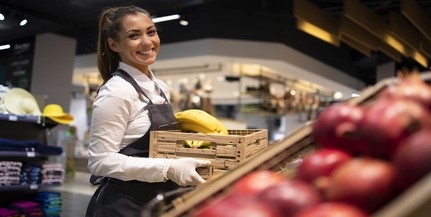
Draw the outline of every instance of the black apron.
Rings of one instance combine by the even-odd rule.
[[[169,180],[165,182],[151,183],[143,182],[134,180],[130,181],[123,181],[118,179],[105,177],[98,177],[92,176],[90,180],[92,183],[96,180],[101,181],[101,184],[95,192],[92,197],[87,208],[86,217],[140,217],[146,204],[155,198],[158,194],[171,191],[180,188],[180,186]],[[118,70],[112,75],[118,75],[133,85],[137,91],[145,96],[149,101],[147,107],[151,124],[151,126],[147,133],[137,140],[124,148],[118,152],[129,156],[142,157],[149,157],[149,139],[151,130],[173,130],[178,128],[172,108],[162,90],[160,95],[165,98],[165,104],[153,104],[151,100],[142,90],[131,76],[124,71]]]

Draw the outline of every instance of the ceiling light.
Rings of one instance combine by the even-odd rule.
[[[384,42],[379,45],[379,50],[383,52],[397,61],[400,61],[400,57],[397,53],[401,54],[405,57],[412,57],[423,63],[422,55],[416,52],[420,44],[420,38],[410,26],[394,13],[390,13],[389,16],[390,25],[387,25],[384,20],[379,17],[376,13],[369,9],[358,0],[346,0],[344,6],[344,15],[348,18],[379,38]],[[390,46],[383,45],[386,44]]]
[[[339,42],[338,38],[331,34],[325,30],[311,23],[301,19],[298,19],[297,22],[297,28],[309,34],[322,40],[337,46],[339,46]]]
[[[412,52],[411,56],[416,62],[420,64],[424,67],[428,67],[428,62],[426,57],[419,52],[415,50],[415,51]]]
[[[181,24],[179,25],[186,26],[188,25],[188,21],[183,19],[183,21],[182,19],[179,23]]]
[[[28,21],[25,16],[22,12],[16,12],[15,14],[15,18],[19,21],[19,25],[22,26],[26,25]]]
[[[389,17],[390,26],[390,30],[394,37],[396,37],[401,43],[405,44],[405,46],[409,48],[408,53],[409,57],[413,58],[417,62],[426,68],[428,66],[426,57],[419,51],[421,46],[421,39],[426,40],[424,36],[421,37],[420,32],[415,29],[411,25],[404,21],[403,17],[394,13],[395,12],[390,12]]]
[[[180,18],[180,15],[176,14],[172,14],[174,15],[163,16],[161,17],[157,17],[152,19],[153,21],[153,23],[158,23],[168,21],[175,20]]]
[[[24,20],[23,18],[20,22],[20,26],[22,26],[26,25],[28,21],[26,21],[28,20],[24,18]]]
[[[386,43],[382,42],[378,44],[378,50],[385,54],[389,57],[396,61],[396,62],[400,62],[402,61],[402,57],[401,53],[396,50],[391,46]]]
[[[3,50],[10,49],[11,45],[10,47],[10,44],[3,44],[5,45],[0,45],[0,50]]]
[[[361,95],[358,93],[353,93],[352,92],[351,97],[356,98],[354,97],[359,97]]]
[[[304,0],[295,0],[294,5],[294,15],[297,19],[297,28],[320,39],[339,47],[339,41],[338,37],[339,33],[338,28],[338,20],[316,6]]]
[[[399,40],[390,33],[386,33],[382,39],[382,40],[393,48],[397,51],[402,54],[406,57],[408,57],[410,53],[409,49]]]
[[[336,100],[343,98],[343,93],[342,93],[338,91],[337,91],[333,94],[333,98]]]
[[[5,18],[7,14],[8,11],[6,7],[2,5],[0,5],[0,21],[5,20]]]

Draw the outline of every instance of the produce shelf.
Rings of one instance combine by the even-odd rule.
[[[174,208],[167,211],[160,216],[165,217],[192,216],[195,210],[209,199],[216,197],[222,197],[230,192],[231,188],[236,181],[253,171],[264,170],[271,170],[289,176],[294,175],[296,162],[301,159],[317,147],[314,142],[311,136],[312,128],[312,120],[302,126],[282,140],[269,145],[269,147],[251,160],[247,161],[230,171],[221,176],[209,180],[205,183],[199,186],[194,190],[179,197],[173,201]],[[407,190],[403,192],[371,216],[375,217],[427,217],[431,212],[431,174],[429,174]],[[360,97],[353,98],[347,102],[354,104],[364,105],[370,102],[384,89],[389,85],[397,84],[400,80],[396,78],[390,78],[381,81],[375,85],[366,89],[362,92]],[[431,73],[421,74],[424,81],[431,82]]]

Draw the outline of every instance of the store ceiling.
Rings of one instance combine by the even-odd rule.
[[[262,41],[283,43],[303,52],[363,81],[367,84],[374,84],[376,80],[376,66],[393,60],[377,50],[368,57],[342,42],[339,48],[315,38],[301,31],[296,28],[296,19],[293,14],[293,0],[132,0],[128,1],[112,0],[18,0],[0,0],[0,10],[5,12],[6,19],[0,22],[0,43],[7,42],[33,35],[50,32],[70,37],[77,39],[77,55],[95,52],[97,33],[97,17],[102,9],[109,6],[134,4],[150,10],[154,16],[161,16],[178,13],[189,22],[189,26],[182,26],[176,21],[159,23],[159,33],[163,44],[202,38],[221,38]],[[400,14],[400,1],[392,0],[361,0],[363,4],[385,21],[390,11]],[[343,0],[309,0],[309,2],[317,6],[332,16],[339,17],[343,12]],[[416,1],[431,20],[431,0],[418,0]],[[17,16],[25,16],[28,20],[28,24],[21,28],[17,23]],[[404,57],[400,64],[417,65],[416,62]],[[259,50],[258,52],[272,52],[269,50]],[[9,19],[13,14],[16,19]]]

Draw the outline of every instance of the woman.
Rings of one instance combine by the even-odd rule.
[[[181,186],[194,186],[204,182],[197,172],[195,168],[209,165],[210,161],[190,158],[180,159],[166,159],[148,158],[149,142],[149,130],[175,129],[176,121],[169,103],[169,93],[167,85],[156,78],[149,68],[155,61],[160,48],[160,40],[155,26],[148,12],[136,6],[126,6],[107,9],[100,15],[97,60],[97,65],[101,76],[104,81],[94,101],[90,133],[88,167],[92,175],[104,177],[103,181],[93,196],[88,207],[86,216],[101,216],[105,217],[116,216],[140,216],[144,206],[159,193],[173,190]]]

